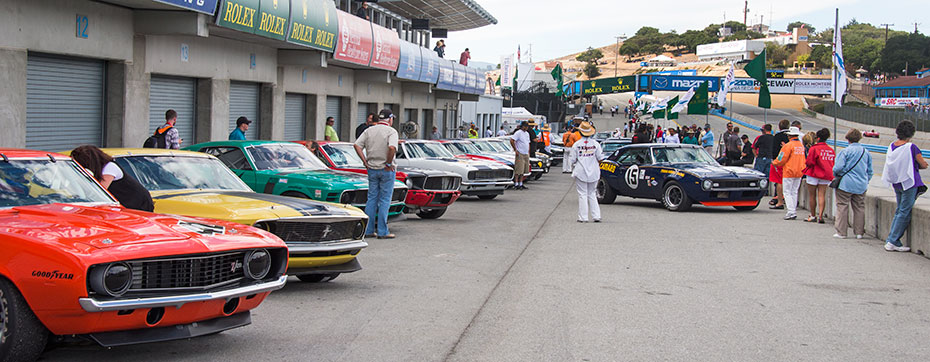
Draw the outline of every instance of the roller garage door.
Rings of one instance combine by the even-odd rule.
[[[166,123],[165,114],[167,110],[173,109],[177,112],[178,116],[175,126],[182,141],[182,147],[196,143],[194,133],[196,114],[196,79],[162,76],[152,75],[150,85],[150,94],[149,135]]]
[[[356,126],[363,124],[367,121],[367,115],[370,113],[374,113],[374,108],[371,104],[367,103],[359,103],[357,118],[355,125]]]
[[[306,140],[305,132],[306,128],[305,124],[306,116],[306,96],[302,94],[287,93],[285,96],[285,129],[284,140],[290,141],[301,140]]]
[[[326,101],[326,118],[330,117],[334,117],[335,124],[333,126],[337,133],[341,135],[341,120],[342,110],[341,97],[327,96]]]
[[[55,151],[71,149],[81,144],[103,145],[105,97],[105,63],[99,60],[59,57],[29,54],[27,60],[26,147],[32,149]]]
[[[260,124],[259,113],[260,85],[256,83],[236,82],[231,82],[229,96],[229,133],[236,127],[236,121],[240,116],[244,116],[252,121],[246,135],[247,140],[258,140]]]

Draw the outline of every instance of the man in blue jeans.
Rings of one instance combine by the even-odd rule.
[[[762,135],[758,137],[752,147],[756,155],[754,169],[764,174],[768,177],[770,173],[770,169],[772,160],[769,156],[773,153],[774,141],[774,137],[772,134],[772,124],[765,124],[762,128]]]
[[[368,224],[365,232],[366,236],[375,236],[379,239],[392,239],[396,235],[389,233],[387,225],[388,215],[395,177],[396,168],[393,164],[398,145],[398,133],[392,126],[394,116],[391,110],[384,109],[379,112],[378,122],[364,130],[355,142],[354,147],[362,162],[366,165],[369,183],[368,198],[365,211],[369,218]]]

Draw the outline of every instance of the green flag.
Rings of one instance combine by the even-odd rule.
[[[758,105],[759,107],[769,109],[771,108],[771,97],[769,91],[767,82],[766,59],[766,53],[763,48],[763,51],[745,66],[744,69],[748,75],[760,83],[760,87]]]
[[[518,81],[518,68],[515,68],[514,71],[513,85],[512,90],[515,93],[517,91]]]
[[[679,96],[676,96],[669,101],[666,107],[666,112],[665,112],[668,120],[678,119],[679,112],[671,112],[672,108],[679,102]]]
[[[664,119],[665,117],[666,110],[664,107],[663,109],[659,109],[654,111],[652,114],[653,119]]]
[[[497,86],[501,86],[501,79],[500,75],[499,75],[495,84]]]
[[[708,114],[708,82],[704,82],[695,92],[695,93],[688,105],[688,114],[697,114],[704,115]]]
[[[564,84],[563,83],[562,69],[561,64],[557,64],[555,68],[551,72],[553,79],[557,81],[557,88],[556,93],[555,91],[556,96],[560,97],[564,96],[563,89]]]

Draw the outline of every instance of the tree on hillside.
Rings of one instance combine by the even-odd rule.
[[[736,32],[722,40],[725,42],[729,41],[742,40],[758,39],[766,37],[763,34],[750,30],[749,31],[744,30]]]
[[[903,74],[907,65],[907,73],[912,75],[915,71],[921,68],[930,66],[930,37],[924,35],[919,33],[913,33],[905,35],[900,35],[889,38],[881,54],[880,67],[882,71],[890,73]]]
[[[815,28],[811,25],[807,23],[799,21],[788,23],[787,30],[789,32],[793,31],[794,28],[798,28],[804,26],[802,27],[807,28],[810,34],[814,34],[815,32]]]
[[[709,34],[705,31],[689,30],[679,36],[682,42],[682,46],[687,47],[688,51],[695,53],[698,45],[713,43],[718,43],[718,37],[714,34]]]
[[[825,68],[831,68],[833,63],[832,62],[832,47],[828,46],[820,45],[812,46],[812,50],[809,57],[810,61],[816,62],[818,67]]]
[[[597,66],[598,61],[603,57],[602,53],[599,49],[595,49],[590,47],[584,52],[583,52],[576,57],[576,60],[581,61],[586,63],[586,64],[583,70],[583,73],[590,78],[594,78],[600,75],[600,72]]]
[[[665,52],[665,49],[663,45],[657,44],[649,44],[639,49],[641,54],[661,54]]]
[[[640,53],[640,46],[633,42],[627,41],[620,46],[619,50],[619,54],[631,57],[638,56]]]
[[[842,27],[843,48],[845,58],[846,70],[851,72],[861,67],[872,73],[879,72],[882,62],[882,50],[885,46],[885,29],[876,27],[867,23],[860,23],[853,18],[848,24]],[[832,43],[834,31],[831,27],[822,31],[812,38],[813,42]],[[831,59],[831,61],[822,63],[827,66],[832,64],[832,47],[826,47],[827,56],[824,60]],[[906,36],[907,32],[890,30],[888,34],[889,38],[897,36]],[[813,53],[811,58],[821,64],[821,62]],[[890,72],[896,72],[902,69],[884,70]]]
[[[785,46],[781,46],[774,42],[766,42],[766,58],[767,66],[771,68],[783,68],[788,57],[790,53]]]
[[[584,68],[583,72],[589,79],[593,79],[601,75],[601,73],[599,69],[596,64],[597,63],[587,63]]]
[[[660,32],[657,28],[644,26],[639,29],[634,36],[638,36],[645,37],[649,36],[658,35],[660,34]]]
[[[725,27],[727,27],[731,28],[731,32],[734,33],[746,31],[747,29],[746,25],[740,22],[734,21],[728,21],[722,25]]]

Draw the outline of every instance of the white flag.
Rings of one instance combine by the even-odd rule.
[[[645,109],[646,109],[646,105],[647,105],[645,101],[642,102],[641,101],[637,109],[637,110],[642,111]]]
[[[724,81],[720,86],[720,89],[717,93],[717,97],[716,102],[718,106],[724,107],[726,102],[727,95],[731,88],[735,83],[735,70],[732,62]]]
[[[652,104],[648,111],[648,113],[652,113],[655,111],[665,109],[667,106],[667,104],[670,99],[670,97],[666,97],[666,98]]]
[[[845,65],[842,50],[841,29],[836,29],[834,36],[834,47],[833,57],[834,67],[832,75],[833,90],[835,90],[834,99],[839,106],[842,106],[842,102],[847,90],[847,76],[845,70]]]
[[[513,55],[509,54],[501,57],[501,68],[500,81],[502,89],[507,88],[512,88],[514,75],[513,70],[514,63],[513,60]]]
[[[694,87],[692,86],[683,97],[679,100],[677,104],[673,105],[672,109],[671,109],[670,113],[678,113],[685,108],[690,101],[693,97],[695,93]]]

